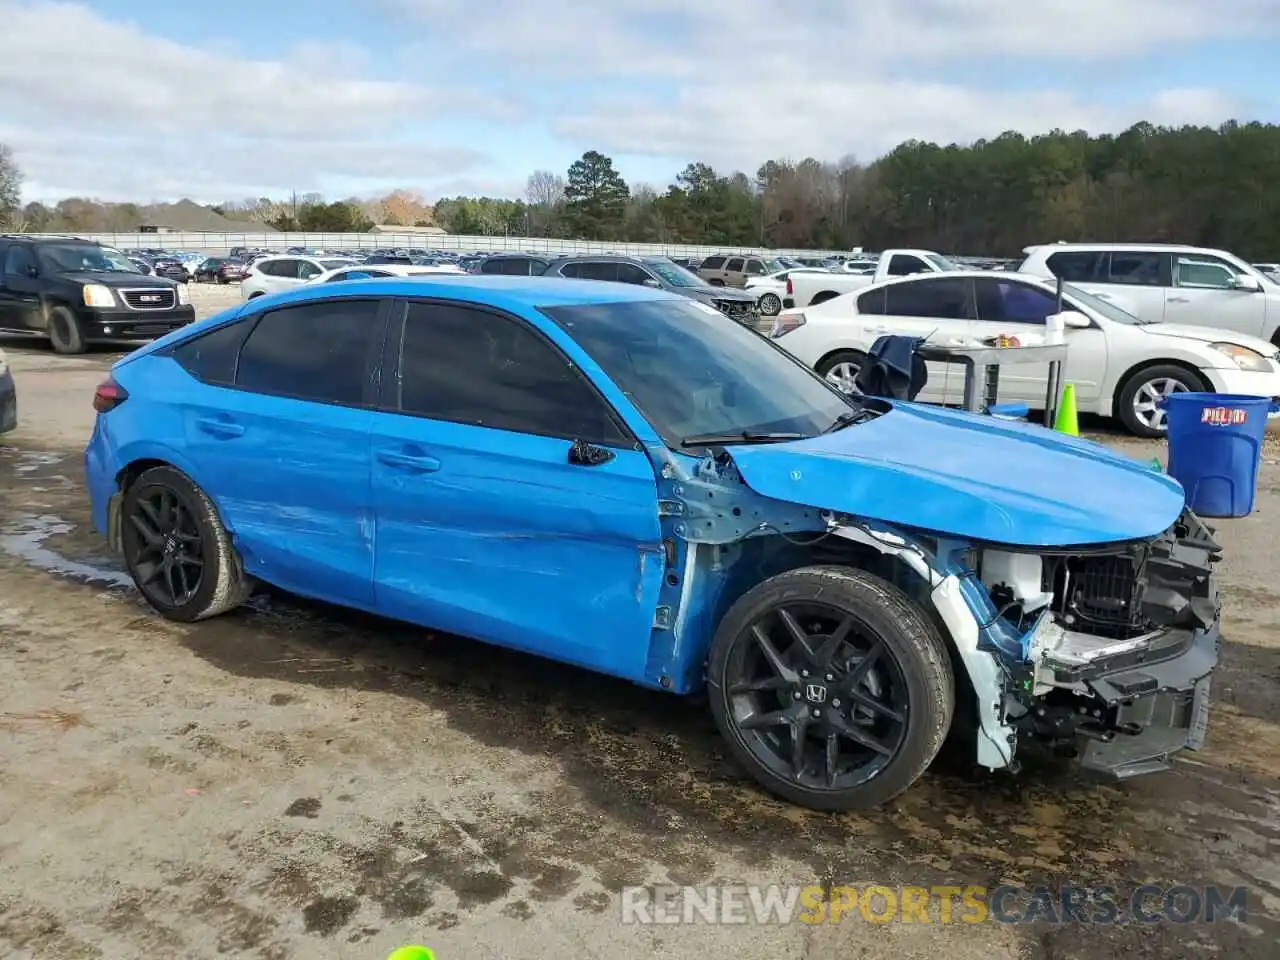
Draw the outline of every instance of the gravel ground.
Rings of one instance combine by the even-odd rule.
[[[231,616],[183,628],[150,614],[89,526],[79,456],[92,422],[91,390],[118,353],[64,359],[20,341],[5,341],[20,391],[22,426],[0,442],[0,928],[0,956],[20,958],[288,957],[379,958],[404,942],[426,942],[443,958],[530,957],[809,958],[1273,958],[1280,930],[1280,589],[1274,585],[1274,545],[1280,537],[1280,465],[1264,464],[1257,511],[1247,519],[1222,522],[1225,638],[1207,749],[1163,774],[1124,784],[1088,784],[1057,765],[1034,765],[1018,778],[983,774],[945,757],[917,786],[885,809],[866,815],[815,815],[760,794],[727,756],[699,707],[600,677],[468,642],[268,593]],[[854,917],[834,926],[623,926],[617,891],[636,882],[726,882],[821,884],[1043,883],[1245,885],[1251,889],[1246,923],[1148,926],[869,924]],[[236,301],[237,289],[202,286],[192,290],[203,314]],[[1159,455],[1162,446],[1109,439],[1138,457]]]

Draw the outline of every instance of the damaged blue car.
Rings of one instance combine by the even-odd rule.
[[[797,804],[828,811],[878,805],[911,786],[946,744],[985,768],[1016,770],[1025,749],[1040,744],[1118,778],[1165,768],[1176,751],[1201,745],[1218,642],[1219,603],[1212,568],[1222,552],[1172,479],[1098,447],[1032,426],[887,399],[843,394],[764,338],[696,301],[640,286],[513,276],[360,280],[262,298],[167,336],[121,360],[95,394],[96,424],[84,458],[95,526],[123,556],[140,592],[163,617],[190,623],[240,605],[257,583],[555,659],[674,694],[704,693],[731,752],[766,789]]]

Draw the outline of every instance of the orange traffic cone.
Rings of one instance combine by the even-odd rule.
[[[1074,384],[1069,383],[1064,386],[1062,396],[1055,416],[1054,430],[1072,436],[1079,436],[1078,415],[1075,388]]]

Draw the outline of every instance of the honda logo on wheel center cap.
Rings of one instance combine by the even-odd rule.
[[[808,701],[817,704],[824,703],[827,695],[827,690],[825,686],[818,684],[808,684],[805,689],[805,694]]]

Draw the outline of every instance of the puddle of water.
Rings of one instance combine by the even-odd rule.
[[[24,516],[8,523],[0,531],[0,551],[16,556],[28,564],[50,573],[87,583],[116,587],[133,587],[133,582],[126,572],[112,568],[106,561],[101,565],[67,558],[45,545],[50,537],[68,534],[75,529],[75,525],[54,516]]]
[[[19,462],[12,468],[16,474],[30,474],[38,472],[42,468],[52,466],[61,462],[66,458],[61,455],[42,453],[33,453],[25,452],[20,455]]]

